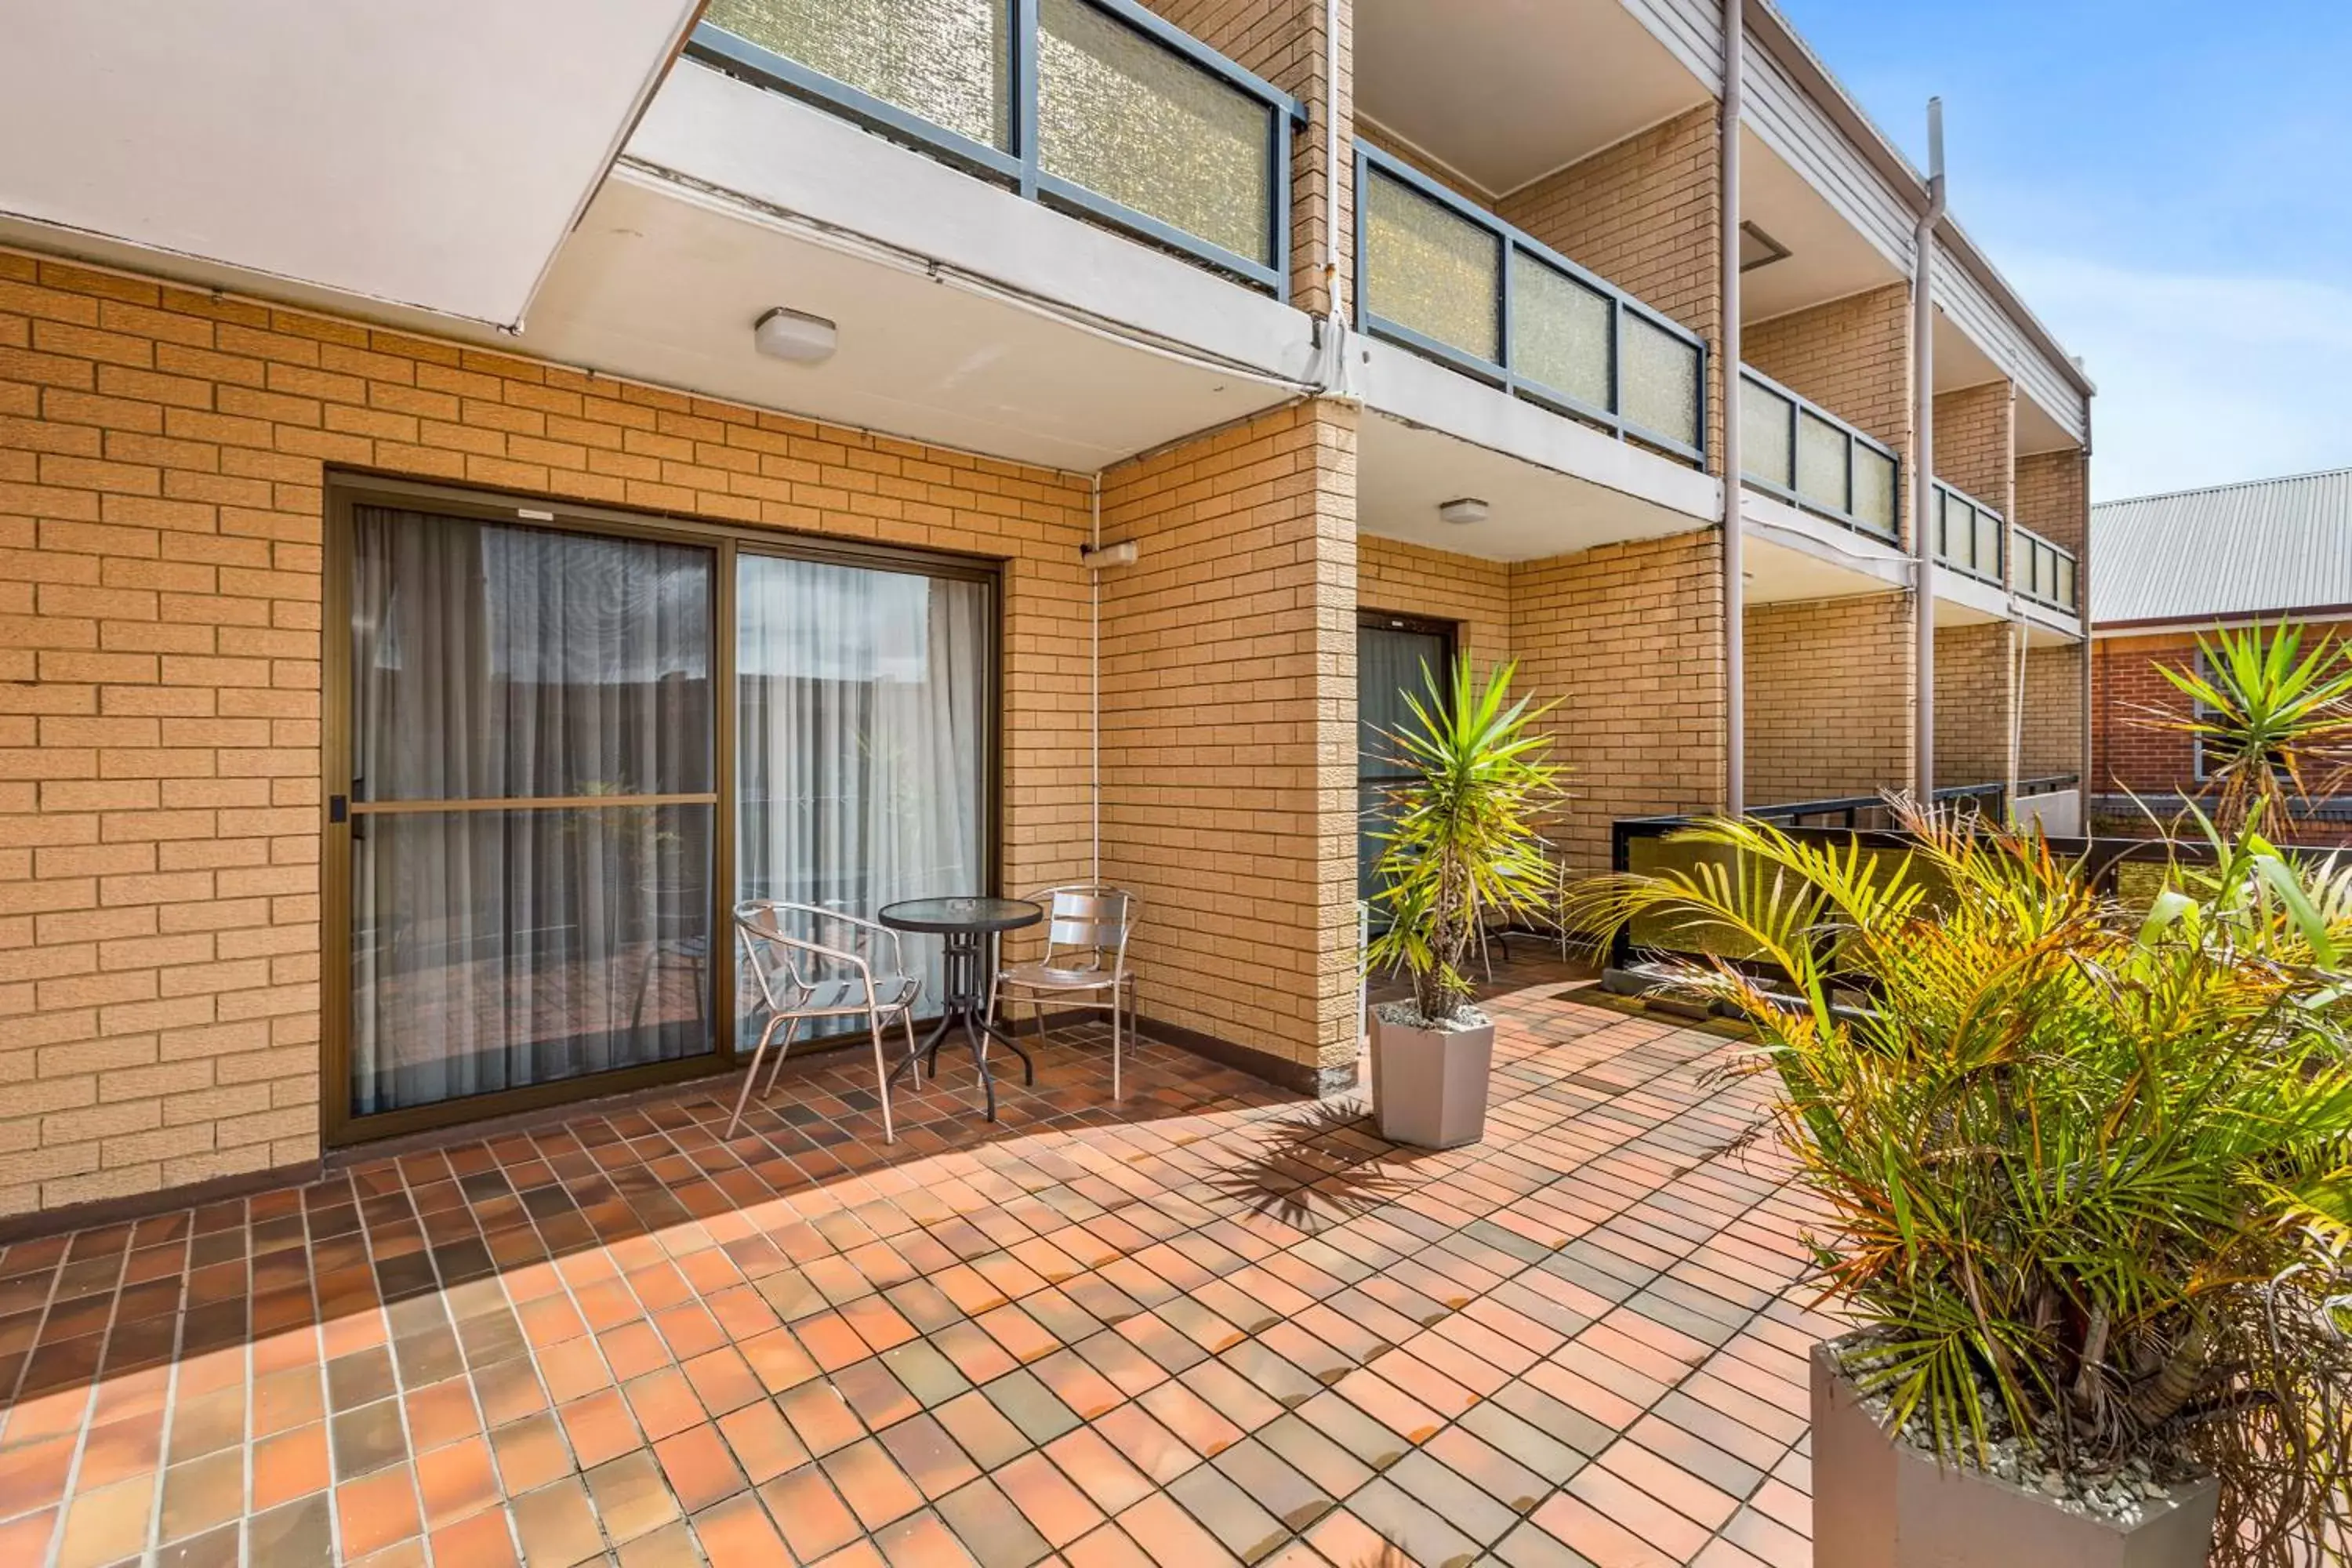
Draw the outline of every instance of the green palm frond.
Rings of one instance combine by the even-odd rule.
[[[2039,837],[1989,832],[1945,815],[1900,804],[1906,852],[1743,821],[1708,821],[1667,838],[1668,869],[1596,879],[1575,895],[1575,914],[1609,935],[1629,928],[1726,956],[1664,962],[1669,985],[1737,1008],[1755,1030],[1755,1060],[1779,1080],[1778,1129],[1829,1220],[1814,1244],[1822,1287],[1853,1319],[1874,1328],[1869,1378],[1948,1456],[1982,1448],[1995,1425],[2082,1453],[2115,1453],[2188,1418],[2183,1394],[2226,1384],[2248,1292],[2291,1268],[2352,1244],[2352,869],[2283,852],[2249,824],[2193,811],[2209,853],[2175,856],[2149,908],[2123,908]],[[2315,1497],[2347,1479],[2317,1476]]]
[[[1424,1019],[1440,1024],[1456,1016],[1473,995],[1465,963],[1484,920],[1540,913],[1548,919],[1556,879],[1543,829],[1563,803],[1562,769],[1546,760],[1550,738],[1538,724],[1553,708],[1510,696],[1517,665],[1506,663],[1479,683],[1466,658],[1457,658],[1444,678],[1424,668],[1425,692],[1404,694],[1411,721],[1384,736],[1409,780],[1389,793],[1390,814],[1376,869],[1381,886],[1374,900],[1388,921],[1367,957],[1372,964],[1402,963],[1413,977],[1416,1005]]]

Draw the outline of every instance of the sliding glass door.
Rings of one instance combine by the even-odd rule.
[[[333,1142],[389,1134],[718,1068],[730,1059],[752,1009],[738,977],[728,910],[741,899],[774,897],[868,917],[902,898],[993,892],[995,575],[985,564],[843,544],[789,548],[750,530],[520,509],[455,491],[357,481],[339,489],[330,542],[327,942],[339,957],[327,974],[326,1131]],[[935,942],[908,937],[905,955],[937,994]]]
[[[362,1118],[708,1053],[715,788],[712,694],[714,552],[696,545],[564,533],[364,504],[352,510],[349,709],[352,1005],[347,1052],[349,1113]]]
[[[991,588],[986,579],[751,553],[739,554],[736,581],[736,883],[739,899],[782,899],[867,917],[898,900],[987,892],[987,786],[990,768]],[[901,937],[908,965],[927,976],[927,1005],[938,1001],[938,944],[933,938]],[[756,1037],[749,976],[739,986],[740,1039]]]

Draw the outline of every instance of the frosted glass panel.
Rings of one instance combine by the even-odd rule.
[[[2076,563],[2064,557],[2059,557],[2055,559],[2056,577],[2056,600],[2069,609],[2076,606]]]
[[[1366,194],[1366,308],[1377,316],[1489,363],[1498,360],[1499,242],[1496,237],[1391,177],[1372,170]]]
[[[1759,385],[1743,382],[1740,394],[1741,465],[1744,474],[1784,489],[1791,488],[1794,477],[1790,426],[1791,405],[1787,399]]]
[[[1600,409],[1611,407],[1610,327],[1613,306],[1604,296],[1524,252],[1515,251],[1511,259],[1514,297],[1511,328],[1511,363],[1517,374]]]
[[[1988,576],[1998,576],[2000,559],[2000,520],[1989,513],[1979,511],[1975,514],[1976,546],[1975,563],[1978,572]]]
[[[1860,521],[1891,537],[1896,533],[1896,469],[1894,460],[1857,442],[1853,454],[1853,494],[1850,513]]]
[[[1634,424],[1692,447],[1698,445],[1699,350],[1628,311],[1623,318],[1622,353],[1622,417]]]
[[[1043,170],[1256,262],[1272,265],[1272,109],[1079,0],[1042,0],[1039,9],[1039,160]]]
[[[1005,150],[1011,146],[1009,9],[1003,0],[709,0],[706,21],[968,139]]]
[[[1798,424],[1795,489],[1803,499],[1816,505],[1842,512],[1849,509],[1846,468],[1848,438],[1844,432],[1808,412],[1801,412]]]

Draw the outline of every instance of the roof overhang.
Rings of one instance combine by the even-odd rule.
[[[1770,0],[1759,0],[1745,9],[1748,21],[1759,40],[1916,214],[1925,214],[1929,200],[1926,181],[1860,108]],[[2095,395],[2095,384],[1948,212],[1935,231],[1966,271],[2009,313],[2077,392],[2086,398]]]
[[[12,5],[0,59],[0,220],[47,247],[278,298],[352,300],[513,329],[667,68],[698,6],[698,0],[417,0],[396,5],[251,0],[126,0],[126,4]]]

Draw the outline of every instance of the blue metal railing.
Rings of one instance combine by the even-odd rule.
[[[1703,338],[1409,165],[1360,141],[1356,155],[1356,301],[1359,330],[1432,357],[1510,393],[1703,466],[1706,450],[1706,348]],[[1460,274],[1451,289],[1443,269],[1413,264],[1403,247],[1421,237],[1440,248],[1429,254]],[[1420,326],[1403,318],[1420,312]]]
[[[1886,542],[1897,542],[1900,460],[1890,447],[1750,367],[1742,365],[1739,405],[1742,480],[1746,486]]]
[[[1967,493],[1939,479],[1935,482],[1937,561],[1952,570],[1998,586],[2006,584],[2006,524],[2001,515]]]
[[[2076,557],[2074,553],[2021,525],[2016,530],[2017,545],[2011,584],[2013,591],[2025,598],[2068,614],[2079,614]]]
[[[1287,298],[1292,138],[1307,116],[1299,100],[1153,14],[1135,0],[994,0],[1002,21],[1004,110],[999,128],[988,141],[946,125],[793,58],[723,24],[754,28],[761,17],[750,5],[714,4],[688,40],[689,55],[755,83],[810,100],[872,129],[1013,187],[1023,196],[1068,209],[1233,274],[1281,298]],[[1152,85],[1098,62],[1084,79],[1068,64],[1074,46],[1040,26],[1041,5],[1100,18],[1264,114],[1264,139],[1253,152],[1265,192],[1262,241],[1244,251],[1056,172],[1041,154],[1040,97],[1066,89],[1073,99],[1100,96],[1107,82],[1149,94]],[[1145,167],[1196,168],[1200,147],[1173,129],[1184,115],[1171,113],[1163,155],[1139,161]],[[908,7],[903,51],[920,52],[935,47],[915,8]],[[1150,134],[1142,116],[1120,117],[1122,128]]]

